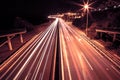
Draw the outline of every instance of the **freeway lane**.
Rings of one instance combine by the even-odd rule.
[[[0,68],[0,80],[49,80],[51,73],[50,75],[51,71],[51,68],[53,68],[53,60],[55,59],[52,59],[55,54],[56,48],[57,35],[58,31],[57,27],[58,19],[56,19],[43,33],[38,35],[35,39],[27,48],[23,49],[20,51],[14,54],[17,54],[13,56],[12,56],[10,60],[6,61],[4,65],[1,67]]]
[[[97,50],[91,45],[90,44],[86,38],[85,34],[76,28],[72,26],[67,25],[62,19],[58,19],[58,17],[46,30],[41,33],[37,35],[27,43],[21,48],[13,55],[1,66],[0,67],[0,80],[52,80],[56,79],[63,80],[120,80],[120,72],[116,66],[116,65],[111,62],[107,58],[102,55],[101,55],[100,51]],[[57,66],[55,70],[55,65]],[[59,29],[59,33],[58,32]],[[57,54],[57,58],[56,56]]]
[[[100,52],[95,49],[88,43],[84,37],[84,33],[81,32],[75,28],[68,25],[61,19],[59,19],[59,29],[60,47],[60,52],[61,72],[62,80],[120,80],[120,71],[118,70],[117,69],[113,63],[112,63],[107,59],[103,56],[102,56]]]

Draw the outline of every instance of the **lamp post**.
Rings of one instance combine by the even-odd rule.
[[[85,13],[86,11],[86,36],[88,33],[88,15],[89,5],[88,4],[84,4],[83,8],[84,6],[84,9]]]
[[[83,0],[83,4],[80,4],[74,3],[75,5],[82,6],[82,7],[81,11],[82,9],[85,13],[86,11],[86,32],[85,32],[87,36],[88,32],[88,17],[89,9],[95,9],[91,7],[90,6],[95,2],[89,3],[89,0],[86,1],[88,2],[86,2]]]

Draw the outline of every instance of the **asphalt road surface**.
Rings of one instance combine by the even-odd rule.
[[[69,26],[64,20],[57,18],[53,22],[46,30],[41,33],[37,35],[33,38],[27,43],[19,50],[0,66],[0,80],[52,80],[56,79],[63,80],[120,80],[120,69],[117,68],[115,64],[114,64],[109,60],[105,57],[97,50],[91,45],[88,42],[85,37],[86,37],[85,34],[78,29],[72,26]],[[59,78],[55,78],[56,76],[56,74],[58,74],[57,77]],[[58,66],[59,64],[59,67],[55,67]],[[56,56],[57,54],[57,58]]]
[[[45,31],[37,36],[31,43],[27,48],[21,50],[16,53],[15,54],[17,55],[12,55],[14,56],[10,57],[10,60],[7,60],[1,68],[0,66],[0,80],[48,80],[53,77],[50,76],[54,76],[54,73],[51,72],[55,69],[52,68],[56,68],[54,66],[55,59],[54,59],[55,57],[54,56],[56,53],[57,35],[58,31],[57,27],[58,19],[56,19]]]
[[[85,35],[81,31],[76,28],[72,27],[68,25],[61,19],[59,19],[59,26],[60,48],[61,66],[61,80],[120,80],[120,73],[116,68],[114,64],[112,63],[98,52],[94,47],[89,44],[85,38]]]

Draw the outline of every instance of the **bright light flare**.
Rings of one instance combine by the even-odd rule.
[[[79,5],[83,8],[81,10],[85,11],[84,12],[88,11],[88,13],[90,9],[95,9],[91,7],[90,6],[95,2],[90,3],[89,0],[87,2],[83,1],[83,2],[84,3]]]
[[[90,0],[85,1],[83,0],[83,4],[78,3],[74,2],[71,2],[71,4],[73,4],[77,6],[82,7],[80,10],[83,10],[84,12],[88,11],[88,13],[90,9],[91,9],[95,10],[96,9],[90,6],[96,2],[97,1],[91,2],[88,1]]]
[[[86,3],[84,6],[85,9],[88,9],[89,7],[88,3],[87,5]]]

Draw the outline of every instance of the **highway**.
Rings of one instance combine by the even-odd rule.
[[[35,38],[28,47],[19,51],[14,55],[8,60],[0,67],[0,80],[47,80],[52,79],[51,75],[52,76],[54,77],[54,73],[53,73],[55,69],[55,57],[54,57],[56,53],[56,49],[58,32],[57,26],[58,20],[57,18],[49,27]]]
[[[88,43],[85,37],[85,34],[78,29],[74,27],[70,26],[67,24],[61,19],[59,21],[59,29],[60,47],[60,54],[61,74],[61,80],[120,80],[120,71],[116,68],[114,64],[112,63],[107,59],[98,51],[92,46]]]
[[[117,68],[115,64],[102,55],[101,52],[96,49],[89,43],[87,39],[85,34],[77,28],[74,27],[69,25],[63,20],[59,18],[56,18],[50,26],[44,31],[34,37],[20,49],[7,60],[0,66],[0,80],[120,80],[120,69]],[[55,78],[56,76],[57,74],[57,78]]]

